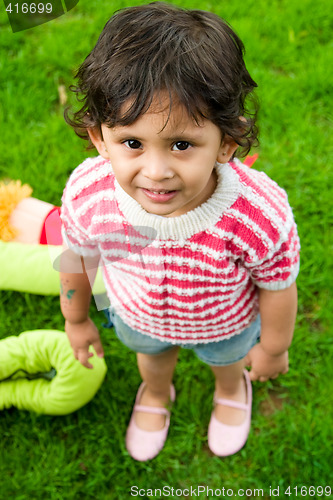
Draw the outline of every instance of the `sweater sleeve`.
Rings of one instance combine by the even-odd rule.
[[[234,260],[239,260],[239,264],[245,267],[255,285],[270,290],[281,290],[288,287],[295,281],[299,271],[299,260],[300,244],[297,232],[297,228],[287,194],[280,186],[263,172],[250,169],[239,162],[235,162],[233,168],[239,178],[237,199],[226,214],[225,226],[232,239],[231,246]]]
[[[94,186],[89,186],[90,190],[88,193],[86,188],[82,189],[82,180],[86,175],[87,165],[89,165],[89,160],[85,162],[74,170],[67,183],[62,198],[61,214],[62,226],[62,236],[65,243],[72,251],[82,256],[94,256],[99,254],[98,245],[91,233],[91,191]]]
[[[249,270],[253,281],[259,288],[264,288],[268,290],[281,290],[288,287],[296,280],[299,270],[299,240],[298,238],[296,224],[294,223],[289,229],[284,237],[282,236],[277,245],[268,250],[264,258],[254,262],[249,258],[247,259],[246,266]]]
[[[259,243],[253,252],[253,246],[250,251],[245,252],[244,265],[248,270],[254,283],[260,288],[264,288],[268,290],[281,290],[289,287],[296,279],[299,272],[299,258],[300,244],[296,225],[291,208],[288,203],[286,193],[285,196],[285,206],[283,220],[276,217],[268,223],[269,218],[263,209],[262,220],[257,222],[253,231],[254,237],[258,239],[258,228],[260,225],[260,245]]]

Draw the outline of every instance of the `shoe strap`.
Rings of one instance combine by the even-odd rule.
[[[217,398],[215,394],[214,395],[214,402],[215,404],[219,404],[233,408],[246,411],[251,407],[252,403],[252,390],[251,383],[248,371],[244,369],[243,373],[244,373],[245,384],[246,386],[247,398],[248,402],[247,403],[243,403],[235,401],[222,398]]]
[[[168,410],[166,408],[158,407],[153,407],[141,405],[140,406],[139,404],[134,406],[134,410],[137,411],[153,414],[155,414],[167,416],[170,414]]]
[[[248,404],[246,403],[237,402],[235,401],[222,398],[218,398],[214,397],[214,403],[226,406],[237,409],[247,411],[248,409]]]

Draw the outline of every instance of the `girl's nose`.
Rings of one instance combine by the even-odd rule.
[[[164,179],[171,178],[175,175],[174,174],[170,161],[167,157],[162,154],[155,153],[148,155],[145,159],[145,164],[143,168],[143,175],[148,178],[154,181],[160,181]]]

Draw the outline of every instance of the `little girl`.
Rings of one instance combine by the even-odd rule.
[[[63,233],[74,268],[63,268],[61,274],[61,308],[66,321],[65,327],[76,358],[86,367],[90,367],[88,347],[93,344],[98,355],[104,355],[97,328],[88,316],[92,279],[100,258],[116,334],[122,342],[137,353],[138,366],[142,379],[127,432],[126,443],[129,454],[138,461],[154,458],[164,446],[170,422],[170,403],[176,399],[172,380],[179,347],[189,348],[212,369],[216,379],[213,411],[208,431],[208,447],[218,456],[232,455],[245,445],[250,428],[252,397],[251,380],[265,381],[288,371],[288,350],[293,335],[297,305],[296,278],[299,267],[299,244],[296,227],[286,193],[263,173],[250,169],[234,157],[236,152],[247,153],[256,139],[255,112],[249,113],[247,101],[255,85],[245,66],[242,43],[227,23],[214,14],[196,10],[186,10],[159,2],[120,10],[108,21],[96,45],[79,69],[77,91],[84,106],[68,122],[98,150],[100,156],[88,159],[73,171],[64,192],[62,211]],[[78,259],[84,272],[75,272]]]

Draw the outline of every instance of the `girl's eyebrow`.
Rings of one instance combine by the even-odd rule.
[[[201,136],[201,134],[197,133],[183,131],[178,133],[173,132],[173,134],[162,139],[169,142],[185,141],[192,142],[196,142]]]
[[[139,137],[139,134],[138,134],[126,127],[120,127],[122,128],[117,128],[111,129],[111,132],[114,137],[118,140],[122,140],[135,139],[139,141],[143,140]]]
[[[198,131],[198,133],[193,132],[179,131],[179,133],[173,131],[171,135],[166,135],[161,137],[164,142],[168,142],[173,143],[179,141],[195,142],[199,140],[203,135]],[[112,132],[117,140],[123,140],[134,139],[144,143],[145,138],[141,137],[141,133],[134,133],[136,132],[125,127],[120,129],[114,129]],[[162,133],[164,135],[162,130],[161,134]]]
[[[198,126],[194,127],[186,127],[178,126],[178,129],[176,124],[169,132],[163,128],[160,130],[159,134],[164,142],[176,142],[181,140],[191,142],[199,141],[202,136],[203,132],[202,127]],[[135,123],[130,125],[116,126],[111,129],[112,133],[117,140],[135,139],[142,142],[144,139],[141,134],[140,129],[136,129]]]

